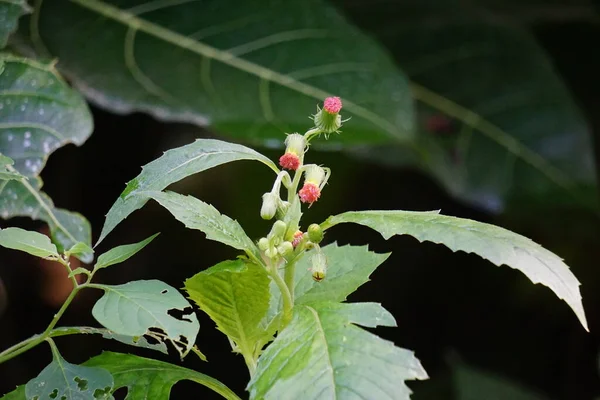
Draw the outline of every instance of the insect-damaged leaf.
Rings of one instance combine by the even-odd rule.
[[[193,346],[199,329],[199,323],[188,301],[174,288],[159,280],[148,280],[146,281],[135,281],[120,285],[97,285],[106,292],[93,307],[92,314],[102,325],[116,334],[134,337],[146,336],[159,341],[172,343],[182,357],[186,356]]]

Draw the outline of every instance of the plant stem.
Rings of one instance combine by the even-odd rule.
[[[295,297],[294,293],[295,285],[295,268],[296,260],[292,258],[286,265],[284,271],[284,281],[288,289],[290,295],[292,306],[294,303]]]
[[[285,327],[291,320],[292,316],[293,300],[290,293],[288,287],[281,276],[277,270],[274,266],[268,266],[267,271],[278,287],[281,293],[283,302],[283,309],[282,326]]]
[[[42,334],[34,336],[19,343],[0,353],[0,364],[13,358],[27,351],[36,346],[48,338],[49,338],[52,331],[81,288],[85,287],[85,285],[78,285],[76,278],[72,275],[71,279],[74,285],[72,290],[67,298],[59,310],[54,316],[52,320]],[[70,267],[69,262],[60,258],[57,260],[66,267],[68,272],[70,272]]]

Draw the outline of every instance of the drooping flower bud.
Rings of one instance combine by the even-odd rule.
[[[318,252],[311,257],[311,264],[312,262],[311,270],[312,276],[315,281],[318,282],[322,281],[326,277],[327,261],[326,257],[322,252]]]
[[[285,154],[280,157],[279,163],[283,168],[291,170],[297,170],[301,166],[303,161],[304,153],[306,149],[307,142],[304,136],[297,133],[287,135],[285,142],[286,146]]]
[[[304,186],[302,188],[298,193],[301,201],[304,203],[312,204],[319,199],[321,193],[321,189],[325,182],[327,177],[326,171],[322,167],[315,165],[306,166]]]
[[[322,240],[324,236],[324,234],[323,230],[319,224],[311,224],[308,228],[307,233],[308,231],[308,236],[310,241],[316,244],[319,244]]]
[[[262,196],[263,201],[260,213],[261,217],[265,220],[271,220],[275,215],[281,202],[281,200],[277,194],[272,192],[267,192]]]
[[[342,124],[341,117],[339,113],[342,108],[342,103],[340,97],[329,97],[325,99],[323,109],[319,109],[317,113],[314,116],[315,127],[327,135],[338,131]]]
[[[293,247],[295,248],[302,242],[303,236],[303,232],[301,231],[297,231],[294,235],[292,243]]]

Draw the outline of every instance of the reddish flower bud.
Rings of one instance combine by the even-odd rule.
[[[319,186],[315,184],[310,182],[306,182],[303,187],[298,193],[301,201],[304,203],[308,203],[311,204],[315,202],[319,199],[321,192]]]
[[[294,235],[292,243],[293,247],[295,248],[299,245],[303,238],[303,232],[299,231],[297,231]]]
[[[300,166],[301,165],[301,161],[297,154],[291,153],[286,153],[280,157],[279,162],[280,166],[283,168],[296,171]]]
[[[329,113],[332,114],[337,114],[342,108],[342,103],[340,98],[338,97],[329,97],[324,100],[324,104],[323,109]]]

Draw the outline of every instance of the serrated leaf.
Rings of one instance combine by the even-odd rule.
[[[80,145],[91,135],[93,127],[92,117],[86,103],[80,94],[68,86],[59,75],[52,64],[46,64],[0,52],[0,63],[4,68],[0,73],[0,122],[0,152],[15,161],[14,168],[24,175],[30,177],[39,175],[49,155],[58,148],[69,143]]]
[[[131,282],[121,285],[95,285],[106,292],[96,303],[91,312],[99,323],[116,334],[134,337],[149,336],[159,341],[172,343],[182,357],[185,357],[194,345],[199,328],[198,320],[187,300],[174,288],[159,280],[144,280]]]
[[[9,36],[17,29],[18,20],[21,16],[31,12],[31,8],[27,4],[26,0],[4,0],[0,2],[0,49],[4,48],[8,41]]]
[[[199,139],[192,143],[175,149],[167,150],[161,157],[142,167],[142,172],[127,184],[127,186],[108,212],[104,226],[98,244],[122,221],[134,211],[140,208],[148,201],[148,197],[139,194],[144,191],[159,191],[164,189],[169,185],[186,177],[222,164],[239,160],[253,160],[262,162],[278,173],[277,168],[271,160],[257,152],[247,147],[212,139]]]
[[[78,242],[74,245],[68,250],[64,253],[67,254],[77,256],[81,256],[87,254],[93,254],[94,252],[92,248],[86,244],[82,242]]]
[[[153,199],[168,210],[176,219],[183,223],[187,228],[200,230],[206,234],[207,239],[214,240],[259,257],[259,252],[254,243],[246,234],[238,222],[225,215],[222,214],[213,206],[191,196],[186,196],[173,192],[140,192],[138,195]]]
[[[211,389],[225,398],[234,400],[239,399],[230,389],[216,379],[195,371],[164,362],[132,355],[109,352],[103,352],[102,354],[87,361],[84,365],[92,367],[98,367],[106,369],[115,377],[115,390],[124,387],[128,389],[127,400],[168,400],[172,386],[179,381],[188,380],[201,384]]]
[[[368,305],[320,303],[314,303],[309,306],[301,305],[295,307],[292,321],[263,353],[259,360],[257,370],[248,387],[251,399],[300,399],[305,400],[331,398],[374,399],[391,399],[408,400],[411,392],[404,382],[415,379],[427,379],[427,374],[412,352],[398,347],[354,325],[358,323],[370,326],[380,325],[376,318],[381,318],[385,325],[390,325],[394,319],[378,305],[372,303]]]
[[[17,180],[25,177],[13,168],[12,167],[15,161],[10,158],[1,154],[0,155],[0,181],[5,180],[11,180],[15,179]]]
[[[54,243],[58,245],[59,251],[70,248],[78,242],[91,244],[91,228],[89,222],[80,214],[55,207],[52,201],[40,188],[42,184],[40,178],[32,178],[28,180],[0,181],[0,214],[4,219],[21,216],[44,221],[49,225],[51,235]],[[85,253],[77,257],[86,263],[91,262],[93,258],[93,253]]]
[[[83,366],[71,364],[64,360],[56,349],[53,353],[53,361],[35,378],[31,380],[26,384],[25,389],[26,399],[33,399],[45,400],[56,399],[73,400],[94,399],[113,399],[111,393],[114,383],[113,378],[109,372],[103,368]]]
[[[55,0],[42,8],[38,26],[44,43],[52,55],[60,59],[60,66],[82,92],[99,105],[121,113],[139,110],[151,113],[159,118],[189,122],[213,128],[229,135],[263,141],[281,137],[281,131],[304,131],[310,127],[306,116],[316,111],[316,103],[329,95],[343,96],[345,117],[352,117],[353,125],[332,140],[371,142],[382,142],[394,138],[406,141],[411,135],[413,122],[412,105],[406,79],[374,42],[351,25],[326,0],[249,2],[235,0],[220,1],[208,8],[197,2],[147,4],[142,0],[124,3],[96,0],[76,0],[72,2]],[[94,52],[81,45],[82,37],[94,37]],[[160,61],[166,57],[172,60],[168,67]]]
[[[313,251],[307,252],[295,266],[294,291],[295,304],[307,304],[320,301],[342,302],[360,286],[369,281],[370,274],[389,257],[389,254],[379,254],[369,251],[367,246],[345,246],[339,247],[334,243],[321,248],[328,261],[326,278],[320,282],[315,282],[310,271]],[[279,312],[281,293],[274,283],[271,283],[271,297],[269,313],[269,320]]]
[[[540,283],[552,289],[557,296],[565,301],[574,311],[584,328],[588,330],[587,323],[579,289],[579,282],[561,258],[526,237],[497,226],[466,219],[441,215],[435,212],[389,211],[364,211],[360,212],[348,212],[330,217],[321,225],[325,229],[340,223],[351,222],[367,226],[377,231],[387,240],[394,235],[406,234],[414,237],[420,241],[428,241],[445,245],[453,251],[463,251],[477,254],[498,266],[505,265],[521,271],[534,283]]]
[[[271,337],[267,331],[264,323],[269,305],[269,284],[270,280],[263,267],[243,260],[239,259],[234,261],[225,261],[195,275],[185,281],[185,288],[190,297],[202,310],[206,312],[217,325],[217,328],[233,340],[242,355],[250,362],[254,362],[262,347]]]
[[[126,245],[122,245],[114,248],[106,252],[99,256],[97,261],[95,265],[95,269],[105,268],[112,265],[120,263],[128,259],[134,255],[141,250],[159,235],[159,233],[157,233],[140,242],[132,244]]]
[[[59,256],[55,245],[51,243],[50,238],[47,236],[37,232],[24,230],[20,228],[7,228],[0,230],[0,246],[26,252],[37,257],[45,258],[52,257],[58,258]]]

